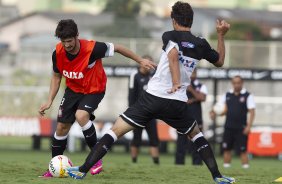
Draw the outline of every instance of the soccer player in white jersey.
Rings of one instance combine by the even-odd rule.
[[[73,167],[68,169],[68,174],[75,179],[83,179],[93,164],[94,164],[105,155],[115,141],[126,133],[138,127],[144,128],[147,122],[153,119],[160,119],[176,129],[179,133],[187,135],[187,138],[191,139],[202,159],[204,161],[212,175],[214,181],[219,184],[232,183],[236,182],[234,178],[224,176],[220,173],[212,150],[207,141],[203,136],[198,127],[197,122],[191,115],[190,111],[186,103],[188,99],[186,93],[187,86],[190,84],[190,76],[200,59],[206,59],[217,67],[221,67],[224,63],[225,52],[224,37],[230,26],[227,22],[218,20],[216,26],[218,38],[218,42],[217,51],[213,50],[205,39],[197,37],[191,34],[190,30],[193,20],[193,11],[189,3],[177,2],[172,7],[171,17],[174,30],[166,32],[162,35],[163,45],[163,51],[156,72],[149,82],[147,91],[139,98],[135,104],[130,107],[123,113],[122,113],[113,126],[100,140],[90,152],[84,164],[79,167]]]

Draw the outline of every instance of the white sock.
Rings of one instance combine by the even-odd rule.
[[[250,167],[249,164],[244,164],[243,163],[242,168],[247,169]]]
[[[81,126],[82,130],[83,131],[88,130],[92,125],[93,124],[92,121],[89,120],[82,128]]]
[[[111,129],[107,131],[106,134],[108,134],[114,139],[114,143],[117,139],[117,136]]]
[[[54,133],[54,138],[58,140],[63,140],[67,139],[68,135],[68,134],[64,136],[59,136],[55,133],[57,132]]]
[[[199,138],[204,136],[202,132],[200,132],[194,136],[191,140],[193,142],[194,142]]]
[[[230,168],[231,166],[231,164],[229,163],[224,163],[223,166],[225,168]]]

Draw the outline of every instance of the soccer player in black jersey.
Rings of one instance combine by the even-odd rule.
[[[137,127],[144,128],[151,119],[160,119],[176,129],[179,133],[187,135],[187,138],[191,139],[202,159],[208,167],[214,181],[219,184],[234,183],[236,179],[229,177],[223,176],[219,171],[213,152],[209,144],[199,129],[197,122],[191,115],[191,113],[186,103],[188,99],[186,94],[186,90],[190,83],[190,76],[200,59],[205,59],[217,67],[223,67],[225,55],[224,36],[231,26],[226,22],[218,20],[216,26],[218,38],[218,42],[217,51],[213,50],[205,39],[194,36],[190,31],[193,20],[193,11],[189,3],[177,2],[172,7],[171,17],[174,30],[166,32],[162,35],[163,45],[163,49],[157,69],[154,75],[150,80],[148,84],[148,88],[133,106],[129,107],[117,120],[111,129],[100,140],[91,151],[86,159],[85,163],[79,167],[72,167],[66,170],[70,176],[76,179],[83,179],[93,164],[95,163],[105,155],[115,141],[126,133]]]
[[[249,168],[247,148],[248,136],[250,132],[255,116],[255,103],[253,95],[244,88],[243,85],[244,84],[243,79],[239,76],[234,76],[231,81],[233,88],[224,95],[218,103],[224,104],[224,110],[221,115],[226,115],[226,120],[225,120],[223,140],[222,147],[224,151],[223,154],[223,158],[224,162],[223,167],[227,168],[231,166],[232,152],[231,152],[233,148],[237,148],[240,153],[242,168],[246,169]],[[211,111],[211,118],[214,119],[216,115],[214,111]]]

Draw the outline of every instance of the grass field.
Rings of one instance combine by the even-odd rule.
[[[47,169],[50,156],[50,154],[47,150],[43,151],[32,151],[23,149],[19,150],[11,149],[14,144],[15,147],[15,141],[10,139],[5,140],[5,138],[0,137],[0,184],[27,184],[31,183],[40,184],[70,184],[75,183],[84,184],[84,183],[99,184],[176,184],[180,183],[201,184],[213,183],[206,167],[202,166],[198,167],[194,167],[190,165],[190,157],[185,158],[187,163],[185,166],[174,166],[174,159],[172,154],[161,155],[161,165],[157,166],[153,165],[149,156],[145,153],[141,154],[138,161],[138,164],[132,164],[128,153],[116,152],[110,152],[104,159],[104,172],[96,176],[87,175],[85,179],[80,181],[77,181],[70,178],[61,178],[43,179],[36,177],[39,175],[45,170]],[[222,159],[218,158],[220,169],[223,174],[235,177],[237,181],[236,183],[245,184],[265,184],[272,183],[277,178],[282,175],[282,162],[274,158],[256,158],[251,161],[251,168],[247,170],[242,170],[238,159],[235,158],[231,169],[224,169],[221,167],[222,163]],[[82,163],[87,153],[85,152],[80,152],[76,153],[66,153],[76,165]],[[23,139],[16,142],[25,145],[28,141]],[[10,146],[9,149],[4,149],[4,143]]]

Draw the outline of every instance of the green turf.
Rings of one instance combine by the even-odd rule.
[[[70,178],[57,179],[45,179],[37,178],[47,167],[49,153],[45,151],[43,152],[30,151],[0,150],[0,183],[3,184],[28,183],[47,184],[91,183],[104,184],[130,184],[134,183],[139,184],[154,184],[163,183],[174,184],[181,183],[198,184],[213,183],[206,167],[202,166],[198,167],[194,167],[190,165],[190,158],[187,162],[187,165],[183,166],[175,166],[173,163],[173,155],[161,155],[161,165],[157,166],[153,165],[148,155],[143,154],[139,157],[138,164],[132,164],[128,154],[118,153],[109,153],[104,160],[104,172],[96,176],[87,175],[85,179],[81,181],[77,181]],[[241,169],[238,159],[234,160],[233,168],[227,169],[220,168],[224,174],[235,177],[237,179],[237,183],[246,184],[255,184],[259,183],[263,184],[272,183],[272,181],[282,175],[281,170],[281,162],[274,159],[257,158],[251,161],[251,168],[247,170]],[[82,163],[87,153],[67,153],[67,154],[75,164]],[[222,160],[218,158],[220,166],[222,164]]]

